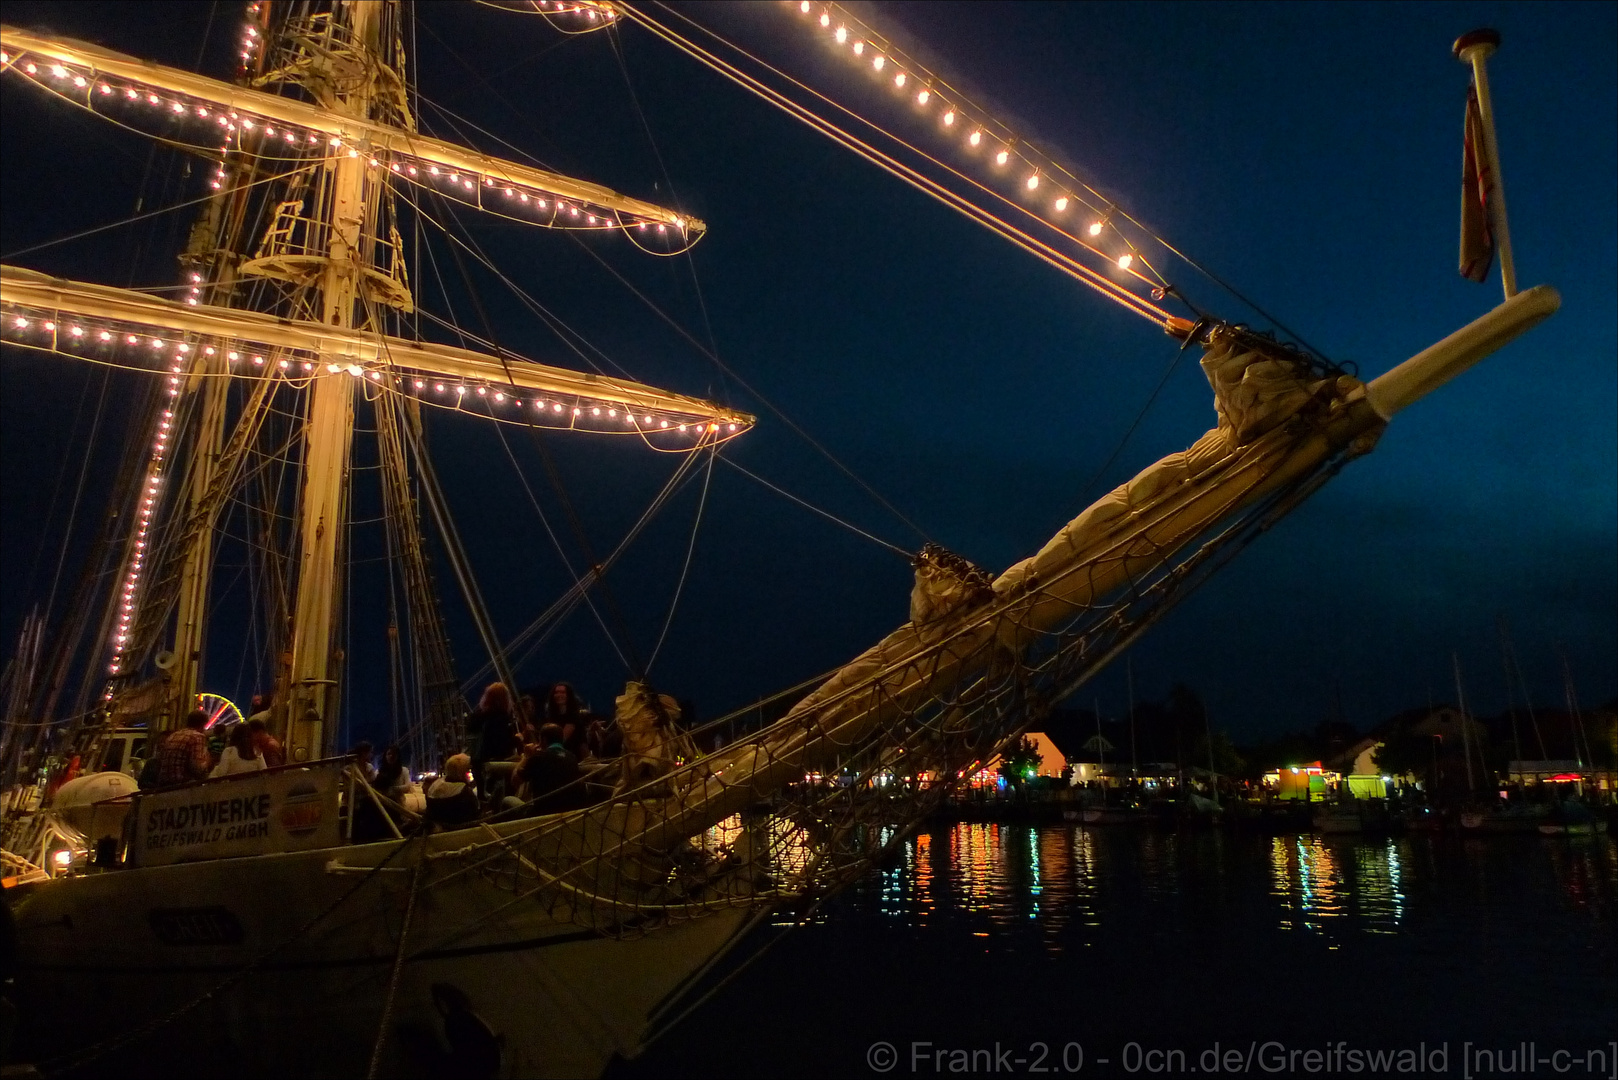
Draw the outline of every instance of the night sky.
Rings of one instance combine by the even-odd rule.
[[[1562,313],[1393,423],[1378,446],[1192,598],[1133,651],[1138,696],[1151,697],[1184,680],[1206,697],[1214,724],[1244,739],[1315,723],[1335,708],[1364,728],[1402,708],[1454,698],[1449,653],[1458,652],[1475,711],[1504,707],[1495,619],[1507,618],[1536,704],[1561,704],[1560,644],[1585,705],[1611,700],[1618,686],[1618,440],[1614,4],[1230,5],[875,4],[870,17],[1000,108],[999,115],[1335,359],[1373,377],[1500,302],[1498,276],[1474,285],[1455,273],[1463,102],[1469,76],[1448,50],[1460,32],[1491,24],[1505,40],[1490,66],[1520,282],[1559,288]],[[711,227],[690,260],[653,260],[610,238],[584,240],[702,341],[816,438],[933,539],[996,572],[1032,551],[1093,498],[1212,425],[1211,396],[1196,364],[1184,362],[1106,475],[1088,488],[1172,358],[1176,343],[1018,250],[847,153],[632,26],[617,39],[654,142],[648,141],[606,34],[565,38],[537,19],[463,3],[418,7],[423,127],[456,139],[451,113],[488,131],[466,137],[497,153],[496,135],[552,167],[699,214]],[[845,661],[905,619],[911,568],[896,554],[800,509],[721,463],[715,467],[688,582],[652,678],[711,717]],[[204,169],[63,105],[7,75],[0,98],[0,249],[9,263],[113,285],[171,286],[187,212],[13,257],[24,248],[202,193]],[[761,423],[729,456],[795,494],[909,550],[921,541],[647,310],[570,238],[460,212],[461,220],[513,278],[638,379],[760,412]],[[50,589],[76,475],[71,466],[52,510],[58,474],[82,458],[100,370],[7,347],[0,368],[0,645],[9,656],[24,612]],[[567,584],[490,423],[432,415],[428,434],[499,631],[515,634]],[[240,6],[193,5],[7,3],[7,19],[227,77]],[[839,53],[790,6],[690,6],[688,12],[786,69],[942,154],[953,145]],[[675,464],[619,439],[550,437],[593,547],[611,547]],[[642,658],[652,652],[678,578],[701,488],[700,477],[656,521],[610,584]],[[571,679],[604,709],[626,674],[593,620],[581,611],[520,671],[523,683]],[[382,580],[375,563],[356,568],[347,733],[377,735],[387,725],[378,609],[359,594]],[[487,277],[473,276],[503,345],[540,361],[571,362],[555,338]],[[96,518],[122,435],[117,405],[135,398],[141,376],[119,374],[77,525]],[[244,699],[264,679],[228,628],[210,642],[206,686]],[[1169,277],[1218,315],[1263,326],[1262,318],[1177,264]],[[480,331],[464,290],[424,283],[421,302]],[[559,516],[531,441],[506,433],[535,493]],[[469,621],[450,604],[462,675],[479,663]],[[1104,712],[1123,711],[1123,665],[1094,683]],[[222,620],[240,617],[241,584],[221,600]],[[63,593],[83,545],[67,544]]]

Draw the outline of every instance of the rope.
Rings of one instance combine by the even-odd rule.
[[[581,242],[579,246],[593,258],[646,306],[741,387],[880,505],[924,540],[931,542],[930,536],[841,461],[773,402],[708,349],[592,249]]]
[[[1112,263],[1114,258],[1081,235],[1077,235],[1037,213],[1026,204],[1017,202],[927,151],[813,88],[665,3],[659,3],[661,7],[687,24],[786,82],[828,105],[986,195],[1060,235],[1106,262]],[[1153,273],[1155,282],[1130,266],[1121,270],[1147,286],[1167,290],[1173,288],[1127,237],[1115,229],[1118,236],[1128,247],[1131,254]],[[1076,201],[1105,216],[1114,210],[1114,203],[1041,152],[1047,165],[1053,165],[1097,200],[1099,207],[1074,193]],[[1010,146],[1032,146],[1027,140],[1019,139],[997,123],[1004,133],[998,140]],[[963,105],[967,104],[966,96],[957,88],[949,87],[949,93]],[[1124,214],[1125,218],[1155,240],[1163,242],[1137,221]],[[948,83],[933,78],[926,83],[939,88],[948,87]],[[987,113],[982,107],[972,106],[978,113]]]
[[[674,46],[817,131],[945,205],[984,226],[1125,308],[1163,328],[1168,325],[1168,313],[1062,252],[1000,218],[929,177],[802,106],[784,94],[711,53],[636,8],[622,4],[625,14]]]
[[[810,511],[868,540],[899,555],[908,562],[913,558],[913,553],[903,548],[882,539],[825,510],[820,508],[785,490],[739,464],[729,457],[720,457],[726,464],[758,483]]]
[[[313,168],[313,165],[305,165],[280,174],[276,174],[246,183],[237,185],[174,204],[152,211],[141,213],[110,223],[0,255],[0,259],[10,260],[16,257],[77,240],[106,231],[163,215],[210,201],[222,193],[236,193],[259,185],[283,180]]]
[[[1113,465],[1145,417],[1188,349],[1197,339],[1200,333],[1210,325],[1211,321],[1205,318],[1194,325],[1172,358],[1150,394],[1106,460],[1080,488],[1081,497],[1088,498],[1095,485]]]
[[[608,642],[623,665],[628,668],[628,662],[600,613],[590,599],[582,576],[575,571],[567,554],[532,490],[520,465],[497,424],[496,431],[503,449],[512,465],[522,488],[557,553],[558,557],[573,583],[568,592],[578,591],[579,596],[589,607]],[[515,646],[514,642],[506,647],[508,651]]]
[[[423,836],[420,856],[412,870],[406,905],[382,1014],[366,1074],[368,1080],[375,1080],[380,1068],[381,1056],[391,1022],[405,959],[408,934],[417,898],[419,881],[425,861],[425,838]],[[357,774],[354,782],[365,782]]]
[[[645,672],[649,676],[669,632],[686,582],[713,474],[713,462],[718,453],[716,449],[710,450],[702,488],[681,572],[660,634],[647,662]]]

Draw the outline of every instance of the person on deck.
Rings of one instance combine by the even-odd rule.
[[[519,698],[515,717],[519,727],[519,742],[525,748],[537,741],[538,717],[539,706],[535,697],[532,693],[523,693]]]
[[[355,764],[367,781],[374,783],[377,773],[373,760],[374,754],[373,744],[366,740],[362,740],[355,744],[351,752]]]
[[[588,800],[580,779],[582,774],[576,757],[563,744],[563,731],[560,725],[548,723],[541,726],[539,733],[539,748],[527,755],[513,778],[520,785],[525,785],[531,813],[552,813],[582,805]],[[505,806],[514,810],[514,800],[506,799]]]
[[[426,819],[440,828],[457,828],[477,819],[481,809],[477,795],[470,782],[471,758],[465,754],[455,754],[446,761],[444,775],[433,783],[426,794]]]
[[[206,779],[213,768],[214,762],[207,748],[207,735],[208,713],[202,709],[195,709],[186,717],[185,726],[167,735],[160,748],[157,781],[159,787],[184,784]]]
[[[562,730],[562,743],[577,760],[589,756],[590,751],[587,741],[587,724],[589,717],[585,706],[570,683],[558,682],[552,686],[546,700],[545,722],[559,726]]]
[[[411,780],[409,769],[403,764],[401,754],[396,746],[390,745],[383,750],[381,762],[372,781],[373,787],[383,794],[397,801],[410,786]]]
[[[262,715],[256,714],[247,720],[245,726],[251,734],[256,752],[263,759],[266,768],[276,768],[285,764],[285,754],[281,742],[269,733],[266,722]]]
[[[234,725],[229,733],[228,744],[223,751],[218,763],[209,774],[212,779],[241,773],[263,771],[265,767],[264,759],[254,749],[251,732],[245,723]]]
[[[491,761],[508,761],[514,756],[518,748],[518,729],[511,711],[510,695],[504,683],[494,682],[487,687],[476,710],[468,716],[465,727],[473,748],[470,757],[473,777],[480,795],[494,797],[486,782],[486,766]]]

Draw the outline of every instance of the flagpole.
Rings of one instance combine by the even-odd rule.
[[[1507,217],[1507,207],[1491,98],[1486,70],[1486,59],[1497,51],[1501,38],[1496,30],[1484,28],[1467,33],[1454,42],[1453,51],[1458,60],[1472,66],[1487,159],[1494,181],[1494,204],[1497,211],[1492,225],[1497,239],[1505,299],[1509,299],[1518,293],[1513,253]]]

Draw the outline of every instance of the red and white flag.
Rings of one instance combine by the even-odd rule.
[[[1469,88],[1465,117],[1459,270],[1462,276],[1480,283],[1487,280],[1494,257],[1496,244],[1492,226],[1493,204],[1495,197],[1495,178],[1485,146],[1482,119],[1475,86]]]

